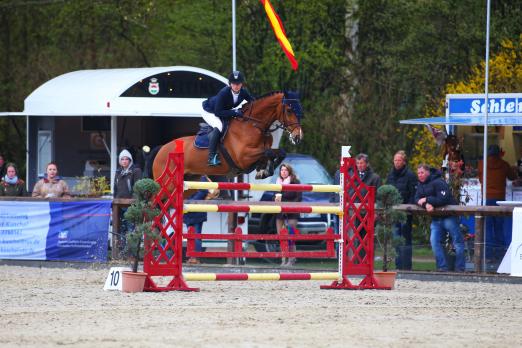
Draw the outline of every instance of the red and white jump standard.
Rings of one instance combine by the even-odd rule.
[[[341,161],[341,185],[293,185],[199,182],[183,182],[184,165],[183,142],[178,141],[174,152],[169,154],[169,158],[163,173],[157,180],[161,187],[154,203],[161,209],[161,214],[154,220],[153,227],[161,231],[162,239],[158,241],[146,240],[144,262],[144,270],[148,275],[144,291],[198,291],[198,288],[189,287],[186,281],[216,281],[221,280],[244,281],[277,280],[334,280],[331,285],[320,286],[324,289],[390,289],[378,285],[373,273],[374,259],[373,245],[375,213],[374,208],[375,188],[366,186],[356,174],[355,161],[349,157],[347,149],[343,149],[343,157]],[[182,228],[183,212],[252,212],[275,213],[285,212],[308,213],[329,213],[338,214],[340,218],[338,234],[328,227],[325,234],[311,235],[290,234],[284,228],[279,235],[267,234],[243,234],[241,228],[236,228],[233,234],[195,234],[191,228],[184,234]],[[310,273],[243,273],[239,274],[221,273],[183,273],[182,266],[183,238],[187,239],[187,256],[196,257],[239,257],[246,258],[317,257],[336,257],[335,243],[339,243],[338,252],[338,272]],[[242,203],[184,204],[183,193],[185,189],[203,189],[293,191],[334,192],[340,194],[340,204],[314,205],[280,203],[266,204]],[[233,250],[222,252],[213,251],[195,252],[195,239],[232,241]],[[280,242],[281,251],[273,252],[256,252],[243,250],[243,242],[251,240],[275,240]],[[326,250],[316,251],[289,251],[289,241],[322,240],[326,241]],[[152,277],[173,277],[166,286],[159,286]],[[350,276],[354,276],[358,283],[354,284]]]

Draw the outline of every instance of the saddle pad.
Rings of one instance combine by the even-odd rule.
[[[209,141],[208,134],[213,128],[207,124],[205,123],[200,123],[200,128],[196,135],[194,142],[194,146],[197,148],[202,149],[207,149],[209,146]],[[224,130],[221,134],[221,137],[220,142],[222,142],[226,135],[228,128],[228,122],[223,122],[223,126]]]

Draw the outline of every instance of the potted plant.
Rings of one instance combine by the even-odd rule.
[[[376,198],[377,208],[376,212],[378,220],[376,228],[376,237],[380,244],[383,252],[382,258],[383,264],[383,273],[375,272],[375,275],[380,285],[392,287],[395,280],[396,272],[388,272],[389,265],[393,261],[395,254],[395,248],[403,243],[403,238],[394,236],[393,233],[393,228],[396,223],[404,222],[406,218],[406,213],[393,209],[393,206],[402,203],[402,197],[397,188],[391,185],[384,185],[378,188]],[[384,283],[390,281],[392,285],[385,285]],[[388,280],[383,279],[385,276]]]
[[[123,292],[133,292],[142,291],[147,274],[142,272],[138,272],[139,259],[145,244],[150,240],[157,241],[160,237],[160,233],[156,228],[152,229],[153,219],[160,214],[160,210],[153,206],[153,199],[160,189],[160,185],[153,180],[148,178],[138,180],[133,187],[134,202],[132,203],[124,214],[124,219],[131,223],[133,227],[131,231],[126,234],[126,250],[132,262],[132,271],[127,272],[123,272]]]
[[[81,177],[76,178],[77,181],[75,186],[74,184],[73,190],[76,194],[75,195],[79,197],[100,197],[107,193],[110,193],[110,184],[105,176],[92,177],[85,176]]]

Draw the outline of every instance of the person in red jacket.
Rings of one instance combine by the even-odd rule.
[[[510,166],[506,161],[501,158],[502,153],[500,148],[497,144],[493,144],[488,147],[487,170],[486,205],[491,206],[496,206],[498,201],[504,201],[506,194],[506,179],[512,180],[516,179],[516,169]],[[511,241],[511,231],[504,232],[504,224],[508,224],[511,218],[497,217],[488,217],[486,220],[486,258],[496,261],[500,261],[503,257],[505,252]],[[479,179],[482,184],[483,174],[483,161],[479,161],[478,166],[478,171]]]

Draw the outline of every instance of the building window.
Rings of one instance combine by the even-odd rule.
[[[52,132],[49,130],[38,130],[38,140],[37,163],[37,171],[38,175],[42,175],[46,173],[46,168],[48,163],[52,161]]]
[[[123,93],[120,97],[137,97],[170,98],[207,98],[215,94],[226,85],[226,84],[212,77],[200,73],[185,71],[172,71],[154,75],[137,82]]]

